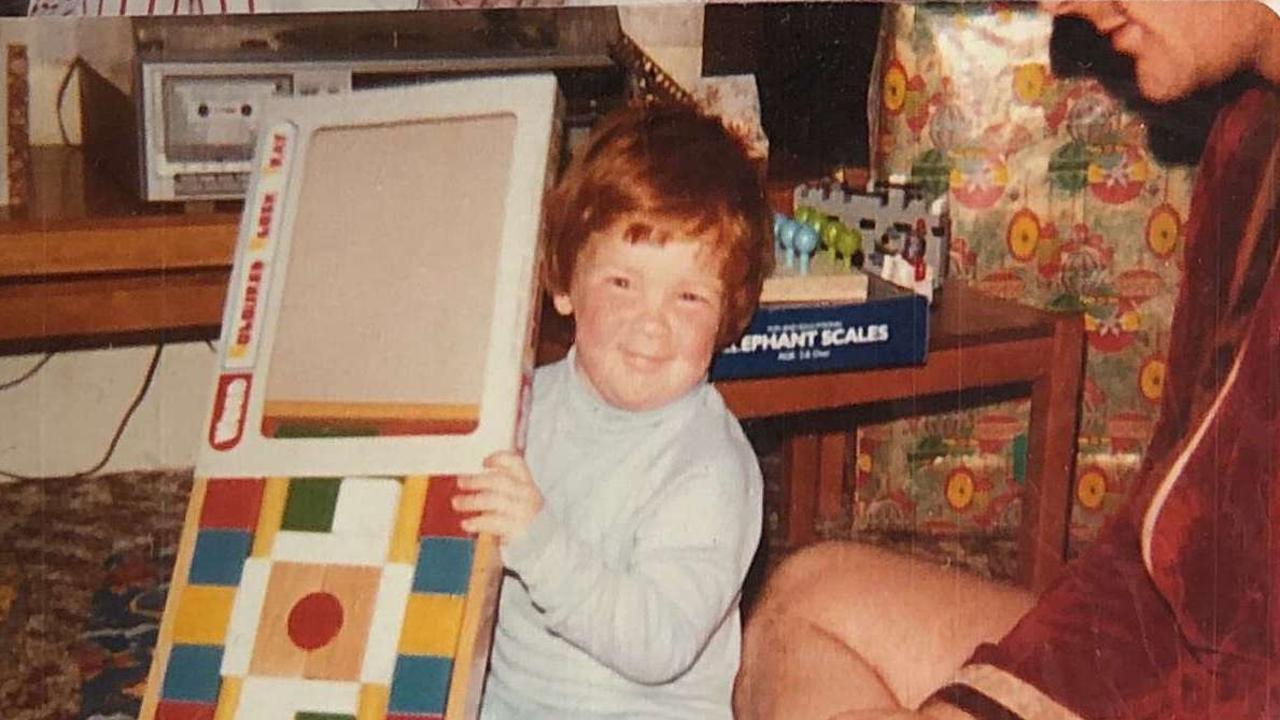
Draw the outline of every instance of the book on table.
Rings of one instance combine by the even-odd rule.
[[[741,338],[714,358],[710,374],[712,380],[727,380],[922,364],[927,356],[929,320],[929,299],[874,276],[855,271],[846,275],[851,280],[814,282],[807,285],[783,272],[783,292],[763,293],[761,304]],[[776,283],[778,273],[765,284]]]

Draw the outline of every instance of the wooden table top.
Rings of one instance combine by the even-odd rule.
[[[94,295],[142,287],[148,283],[199,284],[203,289],[199,306],[186,309],[182,322],[198,336],[215,337],[222,310],[220,300],[209,291],[230,268],[239,220],[238,203],[208,203],[183,213],[180,206],[143,204],[120,182],[88,173],[79,148],[32,147],[35,179],[32,202],[24,208],[0,208],[0,291],[30,304],[39,292],[55,299],[83,291],[82,304],[91,304]],[[954,348],[1050,336],[1054,330],[1054,314],[1009,301],[993,299],[961,282],[947,282],[931,311],[929,347],[932,353]],[[94,319],[87,317],[62,327],[44,322],[39,326],[53,328],[49,337],[24,337],[35,331],[17,331],[13,338],[0,333],[0,346],[37,348],[63,336],[75,336],[75,346],[120,340],[115,332],[104,328],[102,338],[94,338]],[[543,345],[539,361],[553,359],[567,347],[567,326],[547,307],[543,313]]]

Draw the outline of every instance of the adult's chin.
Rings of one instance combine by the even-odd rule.
[[[1136,68],[1136,77],[1138,89],[1144,98],[1156,104],[1166,104],[1187,97],[1195,89],[1193,85],[1174,73],[1169,71],[1144,68],[1143,63],[1139,62]]]

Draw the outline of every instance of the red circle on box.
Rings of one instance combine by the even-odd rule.
[[[334,595],[326,592],[314,592],[303,597],[292,607],[287,620],[287,631],[289,637],[297,647],[308,651],[320,648],[332,641],[342,627],[344,615],[341,603]]]

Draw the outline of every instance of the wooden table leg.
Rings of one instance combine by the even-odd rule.
[[[850,435],[849,430],[840,430],[823,434],[819,438],[819,452],[815,527],[818,529],[839,527],[848,516],[848,510],[845,506],[845,486],[848,439]]]
[[[819,435],[799,433],[787,439],[785,446],[783,469],[786,484],[785,543],[787,549],[791,550],[812,542],[816,538],[817,480],[819,476],[820,454]]]
[[[1023,518],[1019,541],[1019,572],[1024,585],[1036,591],[1045,589],[1065,564],[1078,437],[1084,358],[1084,337],[1082,321],[1079,316],[1064,316],[1055,325],[1053,348],[1045,373],[1033,382],[1028,435],[1028,455],[1027,480],[1022,503]]]
[[[820,526],[841,522],[846,515],[843,491],[848,430],[831,432],[799,433],[791,437],[785,445],[784,466],[786,493],[785,542],[789,550],[814,542],[818,537],[817,530]]]

